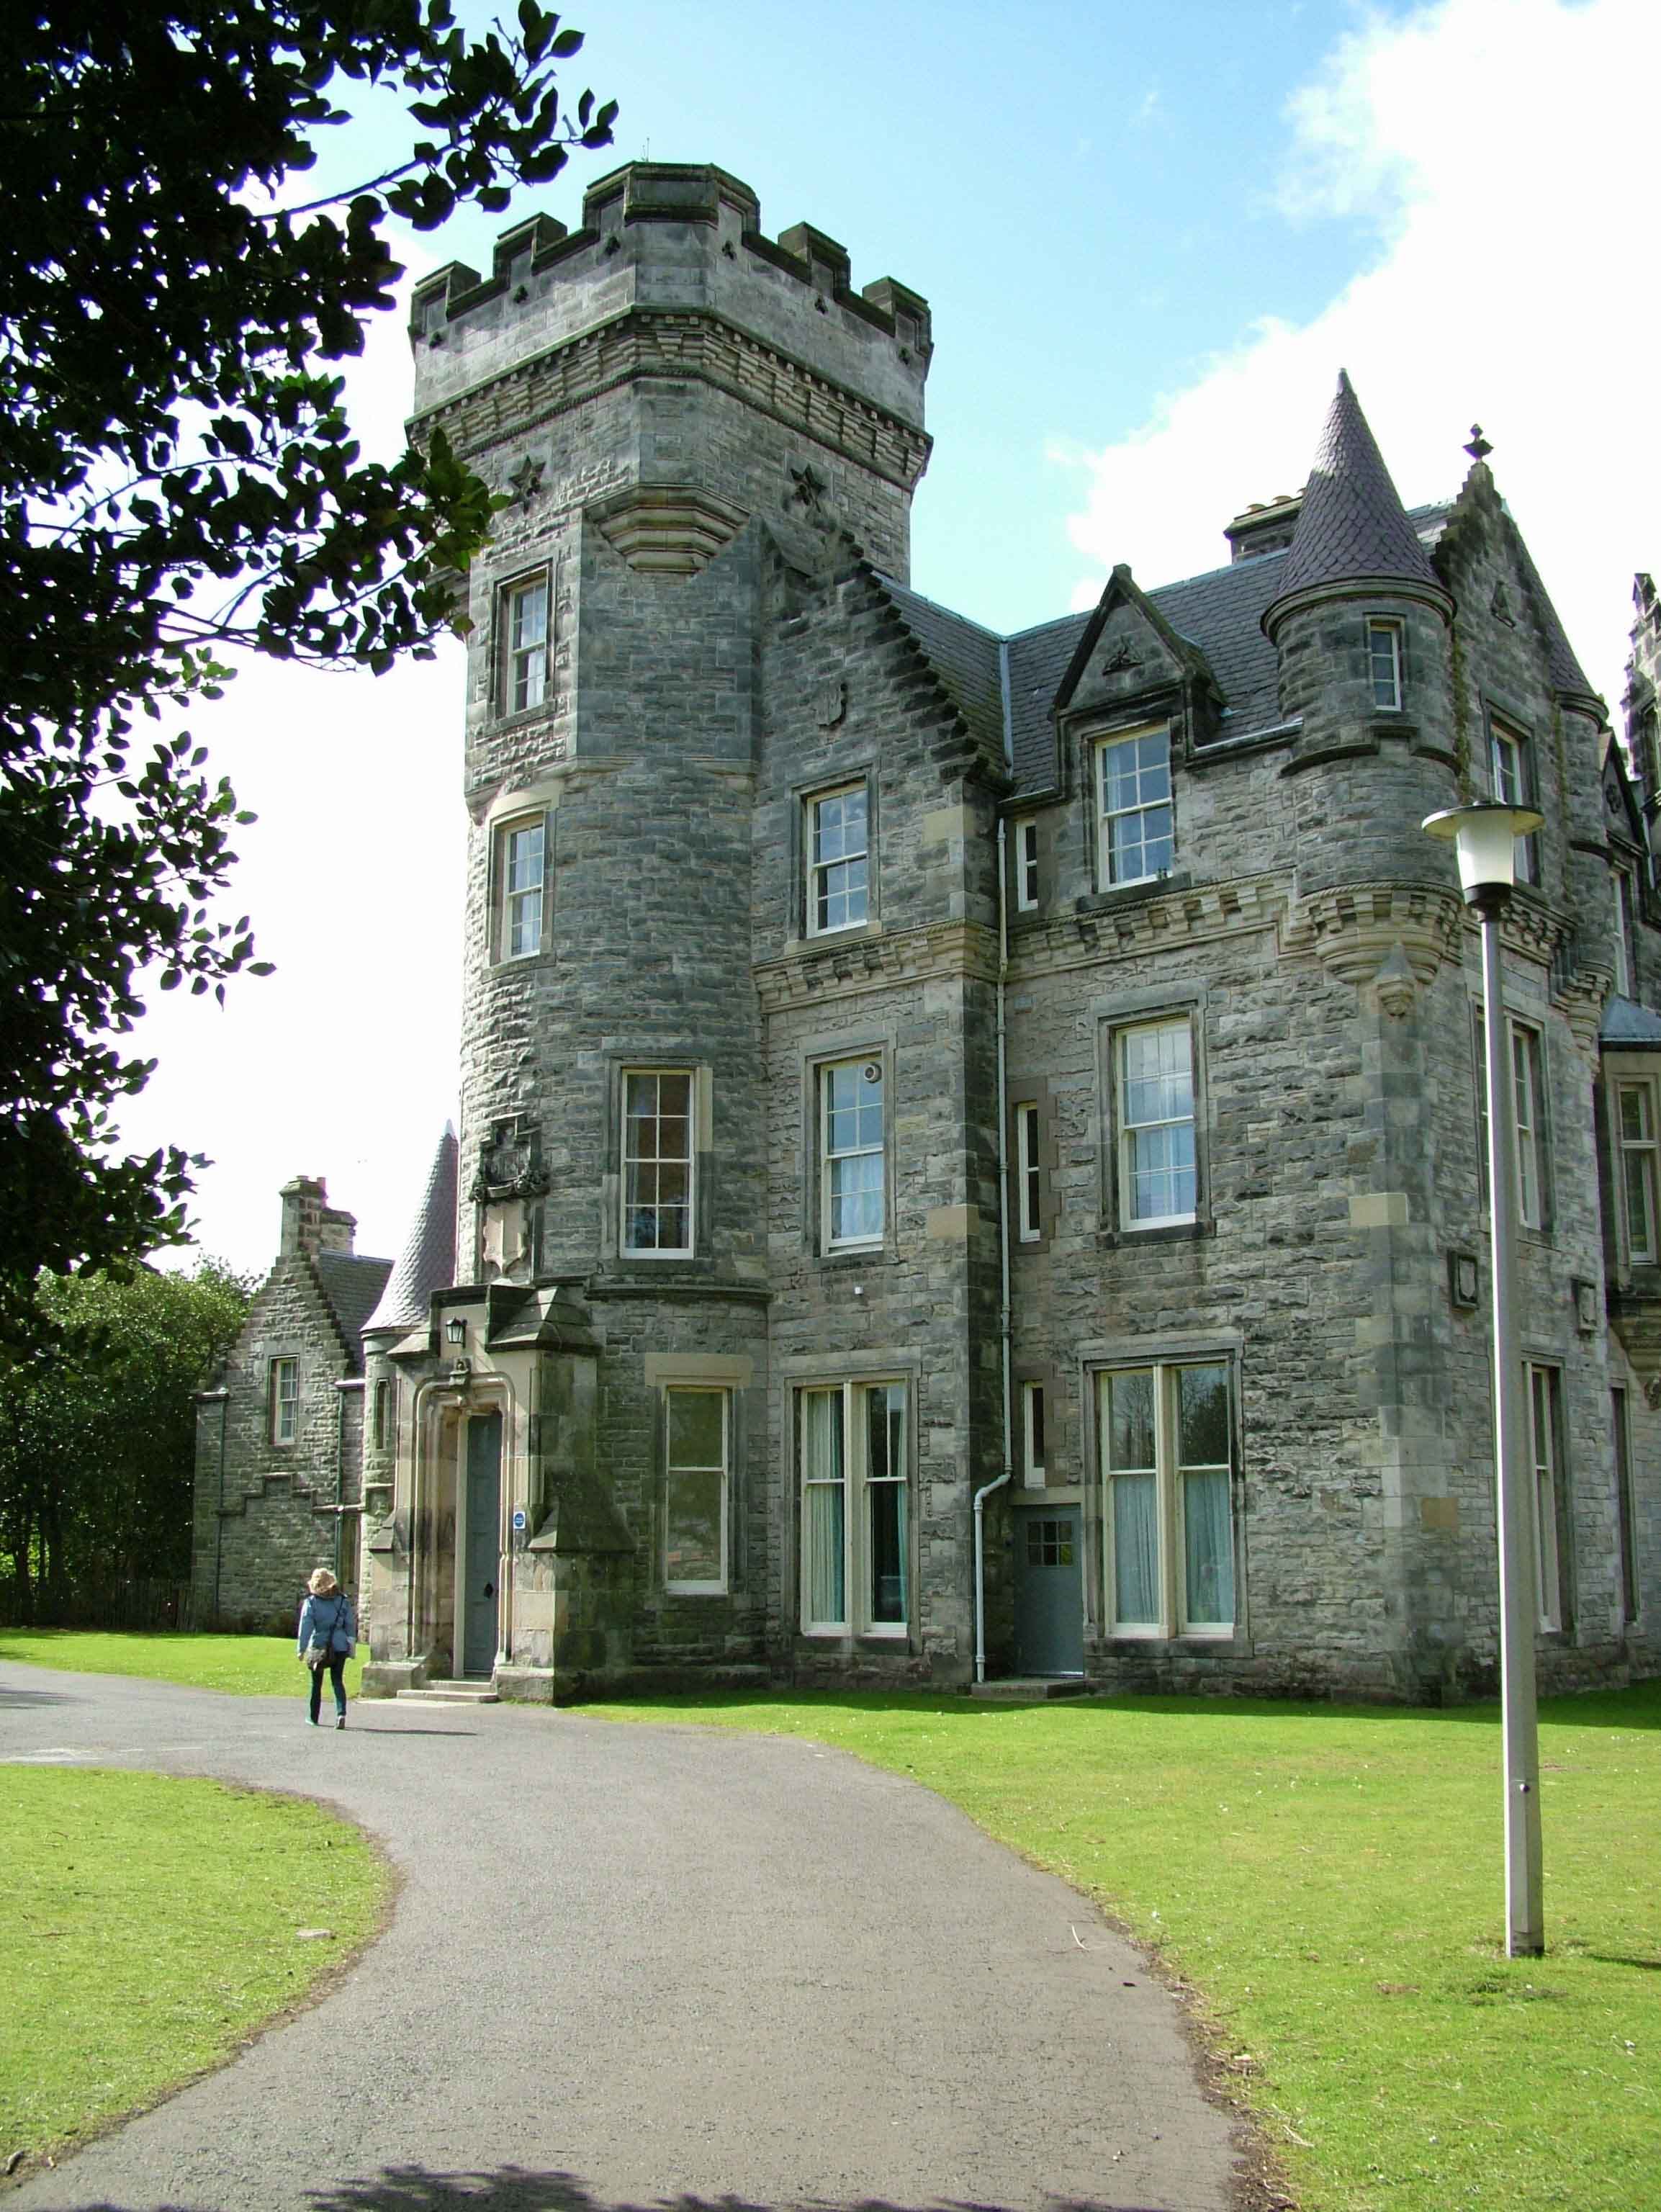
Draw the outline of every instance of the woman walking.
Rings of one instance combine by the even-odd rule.
[[[320,1565],[312,1572],[298,1626],[298,1654],[310,1667],[308,1724],[318,1727],[324,1668],[332,1681],[337,1729],[344,1729],[346,1718],[345,1666],[356,1644],[356,1624],[352,1601],[330,1570]]]

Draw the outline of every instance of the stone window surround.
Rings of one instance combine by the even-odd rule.
[[[698,1249],[700,1155],[709,1148],[700,1142],[703,1114],[697,1064],[654,1061],[621,1066],[618,1072],[619,1139],[618,1182],[620,1200],[618,1226],[620,1256],[632,1262],[690,1259]],[[687,1085],[686,1152],[679,1161],[659,1152],[651,1156],[655,1164],[683,1166],[686,1176],[686,1241],[677,1245],[635,1245],[630,1236],[630,1091],[637,1079],[684,1078]],[[660,1211],[659,1201],[653,1201],[653,1212]]]
[[[1552,1107],[1549,1060],[1543,1010],[1532,1005],[1521,1008],[1506,1005],[1507,1063],[1515,1095],[1515,1038],[1520,1032],[1531,1041],[1533,1066],[1537,1082],[1538,1124],[1531,1137],[1538,1188],[1538,1219],[1530,1221],[1525,1207],[1526,1175],[1521,1127],[1515,1125],[1517,1169],[1517,1228],[1522,1236],[1544,1243],[1551,1240],[1555,1226]],[[1485,1218],[1489,1212],[1486,1076],[1487,1066],[1483,1004],[1479,993],[1471,993],[1474,1101],[1476,1130],[1479,1214]],[[1507,974],[1507,998],[1516,980]]]
[[[706,1273],[712,1263],[713,1178],[707,1171],[713,1149],[713,1072],[709,1064],[680,1044],[665,1048],[606,1053],[605,1146],[603,1174],[601,1255],[603,1266],[646,1274],[668,1267]],[[623,1131],[627,1075],[644,1072],[687,1072],[693,1077],[692,1250],[659,1253],[625,1250],[622,1231],[623,1174]]]
[[[801,1111],[800,1146],[803,1249],[820,1267],[842,1267],[886,1264],[894,1256],[895,1213],[894,1133],[895,1119],[895,1038],[891,1026],[882,1026],[802,1038],[797,1045]],[[883,1099],[882,1159],[883,1228],[881,1237],[868,1243],[832,1248],[827,1241],[828,1191],[824,1168],[822,1108],[823,1071],[830,1066],[876,1060],[882,1068]]]
[[[1187,1240],[1215,1233],[1209,1199],[1206,1033],[1207,986],[1197,982],[1146,988],[1094,1000],[1088,1010],[1097,1028],[1097,1127],[1100,1133],[1098,1244],[1126,1248],[1143,1243]],[[1185,1017],[1190,1023],[1192,1079],[1196,1192],[1192,1219],[1138,1229],[1121,1220],[1120,1131],[1117,1103],[1117,1038],[1121,1031],[1165,1018],[1174,1020]]]
[[[922,1358],[914,1349],[889,1352],[877,1348],[853,1352],[791,1356],[780,1362],[784,1427],[789,1469],[784,1489],[790,1523],[782,1532],[797,1589],[797,1633],[816,1650],[837,1647],[850,1654],[859,1649],[899,1653],[919,1650],[918,1601],[922,1594],[918,1574],[921,1511],[918,1459]],[[907,1528],[909,1617],[904,1626],[807,1628],[803,1500],[803,1466],[801,1401],[804,1390],[841,1387],[847,1390],[897,1382],[906,1391],[906,1488],[910,1507]],[[855,1527],[855,1514],[848,1513],[847,1527]]]
[[[1084,812],[1088,883],[1095,896],[1125,892],[1147,893],[1171,884],[1176,871],[1179,846],[1176,832],[1176,767],[1179,747],[1179,716],[1175,711],[1150,714],[1145,702],[1137,712],[1116,723],[1082,722],[1079,732],[1079,772]],[[1131,739],[1163,734],[1166,738],[1170,827],[1170,864],[1162,873],[1114,879],[1108,872],[1106,852],[1106,819],[1101,807],[1101,760],[1106,748]]]
[[[551,705],[554,580],[552,559],[544,557],[496,581],[492,592],[493,630],[490,656],[490,700],[493,719],[499,722],[516,722],[545,714]],[[511,607],[515,596],[540,582],[543,589],[543,691],[538,700],[522,708],[512,705],[510,664],[512,657]]]
[[[1530,1473],[1535,1510],[1536,1568],[1539,1600],[1535,1623],[1541,1638],[1572,1643],[1573,1626],[1573,1491],[1567,1448],[1568,1429],[1566,1405],[1566,1364],[1561,1351],[1547,1351],[1525,1344],[1523,1359],[1523,1394],[1528,1437]],[[1549,1427],[1544,1460],[1541,1457],[1536,1382],[1544,1382]],[[1554,1511],[1548,1517],[1541,1510],[1543,1489],[1549,1484]]]
[[[1629,1395],[1624,1384],[1611,1385],[1611,1417],[1615,1467],[1615,1498],[1617,1549],[1616,1562],[1622,1626],[1630,1628],[1638,1623],[1641,1608],[1641,1585],[1638,1571],[1636,1502],[1634,1483]]]
[[[271,1448],[283,1449],[294,1448],[298,1442],[300,1389],[298,1358],[291,1353],[270,1356],[267,1362],[267,1439]]]
[[[1623,1053],[1606,1054],[1600,1073],[1609,1148],[1617,1275],[1628,1278],[1634,1268],[1646,1269],[1661,1266],[1661,1053]],[[1630,1086],[1641,1086],[1647,1094],[1652,1139],[1651,1146],[1653,1228],[1657,1248],[1648,1255],[1634,1255],[1631,1243],[1627,1185],[1628,1171],[1621,1109],[1621,1092]]]
[[[876,758],[869,756],[842,765],[834,774],[823,773],[791,786],[791,880],[793,886],[791,944],[815,950],[881,932],[881,893],[879,858],[880,807]],[[867,911],[864,921],[819,932],[812,925],[812,810],[816,802],[864,784],[866,800]]]
[[[1034,1375],[1016,1379],[1020,1403],[1019,1449],[1023,1487],[1041,1491],[1046,1487],[1049,1453],[1048,1419],[1049,1389],[1047,1376]]]
[[[1089,1341],[1076,1347],[1083,1429],[1081,1459],[1084,1471],[1086,1640],[1106,1650],[1197,1650],[1238,1657],[1251,1656],[1245,1474],[1246,1440],[1241,1395],[1241,1364],[1245,1340],[1240,1330],[1222,1328],[1198,1333],[1113,1337]],[[1228,1368],[1232,1453],[1231,1505],[1234,1581],[1234,1620],[1232,1632],[1180,1632],[1167,1638],[1119,1633],[1112,1627],[1107,1601],[1109,1546],[1099,1418],[1099,1375],[1134,1366],[1192,1364],[1208,1361],[1222,1362]]]
[[[1367,679],[1373,712],[1396,714],[1403,711],[1407,689],[1407,627],[1401,616],[1371,613],[1365,617],[1363,635],[1366,655]],[[1375,640],[1386,635],[1391,642],[1391,685],[1392,696],[1384,701],[1379,697],[1373,653]]]
[[[642,1381],[658,1402],[652,1429],[652,1482],[656,1528],[651,1548],[653,1575],[661,1576],[664,1595],[677,1598],[734,1597],[744,1585],[743,1515],[747,1441],[760,1410],[749,1402],[755,1381],[755,1361],[749,1355],[647,1351],[642,1360]],[[727,1449],[725,1519],[724,1542],[725,1578],[718,1592],[712,1585],[677,1588],[668,1582],[666,1569],[668,1463],[667,1459],[667,1393],[675,1388],[724,1391],[727,1401]]]
[[[1017,913],[1035,913],[1041,904],[1040,818],[1037,813],[1028,813],[1014,817],[1011,846],[1011,863],[1013,879],[1013,907]]]
[[[558,806],[563,778],[500,792],[483,813],[481,826],[488,842],[489,940],[487,957],[492,968],[517,967],[524,962],[545,957],[551,948],[554,882],[554,848]],[[506,836],[515,830],[529,826],[539,816],[543,823],[543,873],[541,935],[535,951],[512,956],[505,951]]]
[[[659,1446],[662,1460],[662,1544],[658,1548],[665,1595],[686,1597],[724,1597],[728,1595],[730,1579],[732,1460],[735,1395],[730,1386],[700,1380],[663,1382],[659,1388]],[[671,1528],[670,1491],[674,1469],[670,1448],[670,1414],[676,1396],[694,1394],[719,1399],[721,1416],[720,1501],[718,1548],[721,1571],[716,1579],[676,1579],[670,1571],[669,1547]]]

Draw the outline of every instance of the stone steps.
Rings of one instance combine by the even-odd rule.
[[[1021,1701],[1047,1700],[1082,1696],[1089,1692],[1090,1685],[1083,1676],[1059,1677],[1006,1678],[985,1681],[972,1686],[970,1693],[973,1698],[993,1701]]]
[[[441,1680],[429,1682],[420,1688],[403,1688],[397,1692],[397,1701],[419,1705],[480,1705],[500,1702],[498,1693],[489,1684],[453,1680]]]

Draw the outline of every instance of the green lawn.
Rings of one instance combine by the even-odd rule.
[[[361,1832],[308,1802],[143,1772],[12,1765],[0,1790],[0,1918],[9,1936],[5,1995],[0,2005],[0,2171],[13,2151],[57,2151],[228,2057],[261,2025],[300,2001],[320,1977],[353,1955],[377,1930],[391,1890],[390,1872]]]
[[[1518,1962],[1504,1957],[1498,1712],[1489,1706],[1434,1711],[1151,1698],[1003,1706],[949,1698],[826,1694],[665,1699],[590,1708],[603,1718],[685,1722],[810,1736],[915,1778],[960,1806],[986,1830],[1095,1898],[1193,1985],[1243,2095],[1254,2105],[1307,2212],[1635,2212],[1661,2197],[1661,1686],[1549,1704],[1541,1719],[1547,1956]]]
[[[239,1695],[305,1694],[305,1673],[292,1636],[282,1638],[161,1632],[143,1634],[45,1629],[0,1629],[0,1660],[87,1672],[140,1676]],[[356,1696],[361,1672],[361,1659],[349,1661],[346,1679],[349,1695]]]

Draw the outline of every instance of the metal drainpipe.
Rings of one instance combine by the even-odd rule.
[[[985,1501],[992,1492],[1010,1483],[1013,1476],[1013,1429],[1011,1403],[1012,1329],[1009,1223],[1005,1011],[1007,956],[1006,822],[1000,817],[997,844],[999,955],[996,1000],[997,1164],[999,1204],[1003,1467],[1000,1474],[977,1492],[973,1501],[973,1530],[975,1627],[974,1680],[983,1682],[985,1665]]]

